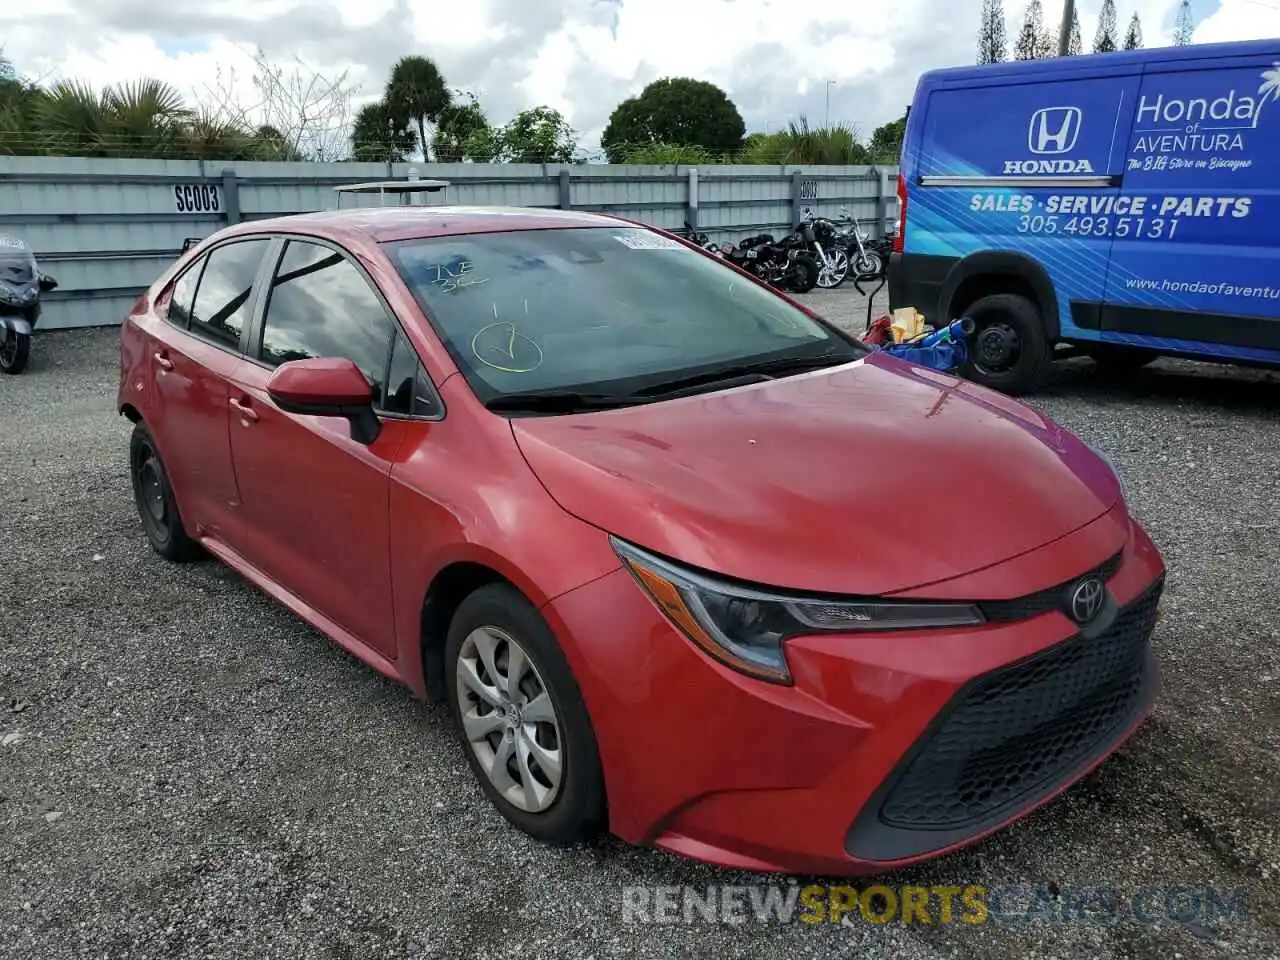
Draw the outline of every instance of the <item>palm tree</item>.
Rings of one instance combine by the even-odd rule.
[[[38,152],[62,155],[106,156],[104,145],[108,126],[109,109],[105,93],[100,93],[87,84],[76,80],[56,82],[35,105],[34,122]]]
[[[352,129],[351,137],[354,159],[363,161],[400,162],[416,147],[416,133],[407,126],[402,116],[381,100],[364,105],[357,113]]]
[[[439,70],[431,59],[418,55],[408,55],[400,59],[393,67],[384,98],[386,104],[406,125],[410,122],[416,123],[418,143],[421,147],[424,161],[428,159],[427,124],[436,124],[453,99]]]
[[[183,154],[184,135],[193,116],[176,89],[161,81],[152,78],[123,82],[107,89],[102,99],[106,107],[106,135],[109,139],[107,146],[118,156],[163,157]]]

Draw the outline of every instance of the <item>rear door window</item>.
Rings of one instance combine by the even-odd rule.
[[[242,332],[251,312],[253,285],[270,242],[267,237],[230,243],[216,248],[209,255],[199,280],[194,299],[189,328],[193,333],[227,348],[238,349]]]

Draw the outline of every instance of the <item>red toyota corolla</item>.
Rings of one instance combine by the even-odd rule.
[[[559,211],[435,207],[348,211],[251,222],[224,230],[187,253],[138,302],[122,329],[119,410],[135,424],[129,460],[140,517],[154,549],[172,561],[213,554],[357,656],[425,697],[448,698],[470,764],[491,801],[515,825],[543,841],[572,842],[598,830],[735,868],[856,874],[933,856],[980,838],[1051,798],[1114,751],[1149,713],[1158,678],[1149,645],[1164,577],[1162,557],[1128,512],[1115,471],[1083,442],[1026,406],[960,380],[877,354],[734,268],[665,234],[610,217]]]

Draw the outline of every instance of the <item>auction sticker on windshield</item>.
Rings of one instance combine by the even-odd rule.
[[[676,241],[647,231],[639,230],[630,230],[613,235],[619,242],[632,249],[639,250],[661,250],[682,249],[682,245]]]

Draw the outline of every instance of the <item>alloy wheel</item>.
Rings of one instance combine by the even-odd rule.
[[[817,285],[824,288],[832,288],[840,285],[847,277],[850,265],[848,254],[844,250],[836,248],[830,251],[820,269]]]
[[[516,808],[531,813],[541,813],[553,805],[560,793],[564,771],[561,724],[547,686],[525,648],[508,633],[492,625],[473,630],[463,641],[456,661],[456,679],[459,710],[466,740],[494,788]]]

